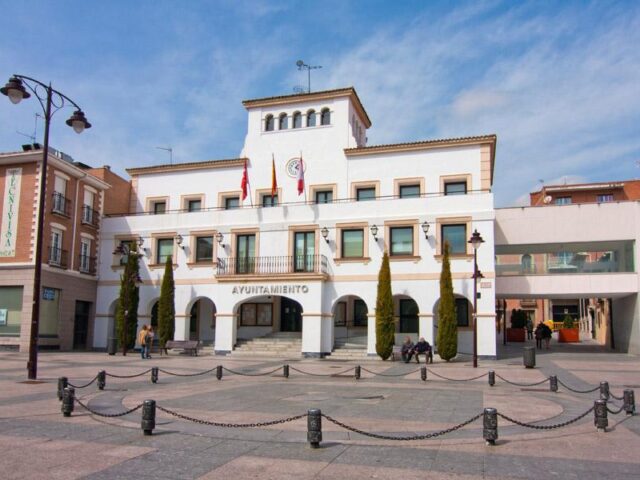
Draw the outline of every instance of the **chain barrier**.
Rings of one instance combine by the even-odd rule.
[[[575,389],[569,386],[563,382],[559,379],[558,378],[558,383],[559,383],[566,388],[571,391],[575,393],[585,394],[594,392],[600,389],[600,386],[597,386],[591,389],[585,390],[581,390]]]
[[[620,413],[624,410],[624,406],[619,407],[619,409],[614,411],[615,410],[611,410],[607,404],[607,411],[612,414],[615,415],[619,414]]]
[[[92,380],[87,383],[83,385],[78,386],[73,384],[69,382],[67,382],[67,385],[76,389],[80,389],[88,387],[96,381],[98,377],[98,375],[96,375]]]
[[[404,373],[396,374],[387,374],[379,372],[375,372],[367,369],[365,367],[361,367],[361,370],[369,373],[376,376],[389,377],[401,377],[421,371],[420,370],[420,368],[419,368],[415,370]]]
[[[473,381],[488,375],[488,372],[482,374],[475,377],[463,379],[456,379],[447,377],[437,373],[436,372],[432,370],[427,368],[427,371],[437,377],[448,381]]]
[[[294,421],[306,417],[307,413],[302,414],[282,419],[264,422],[246,423],[225,423],[203,420],[188,416],[165,408],[158,405],[155,407],[161,411],[177,418],[199,424],[225,428],[252,428],[276,425]]]
[[[278,367],[269,372],[249,373],[251,372],[236,371],[229,369],[225,367],[222,367],[223,369],[232,374],[243,376],[265,376],[270,375],[278,371],[282,370],[282,367]]]
[[[385,440],[406,441],[421,440],[438,437],[452,432],[472,423],[482,417],[484,413],[481,413],[459,424],[447,429],[421,435],[403,436],[392,436],[367,432],[345,424],[323,413],[321,415],[329,421],[345,429],[355,433],[374,438]]]
[[[106,376],[109,376],[115,378],[123,378],[121,379],[133,378],[145,375],[150,372],[153,369],[149,369],[145,371],[137,374],[129,375],[121,375],[113,374],[106,372]]]
[[[499,412],[496,414],[500,417],[510,422],[520,426],[533,429],[544,430],[549,430],[564,427],[576,422],[593,412],[594,408],[593,406],[586,411],[578,416],[565,422],[560,423],[551,425],[536,425],[529,423],[521,422]]]
[[[112,414],[107,414],[95,411],[89,407],[77,398],[74,398],[76,403],[77,403],[86,410],[92,414],[98,416],[106,418],[112,418],[121,417],[127,415],[136,411],[143,407],[142,403],[134,407],[123,412]]]
[[[623,401],[624,400],[624,396],[619,397],[615,395],[611,392],[609,392],[610,396],[614,399],[619,401]]]
[[[324,377],[328,377],[341,375],[349,372],[355,369],[355,367],[352,367],[348,369],[341,372],[337,372],[326,374],[321,374],[308,372],[297,369],[296,367],[290,366],[290,369],[299,373],[312,376]]]
[[[182,374],[180,373],[172,372],[162,369],[159,368],[158,371],[165,374],[173,376],[182,377],[191,377],[203,375],[213,372],[218,367],[213,368],[205,371],[193,373],[186,373]],[[145,372],[146,373],[149,371]]]
[[[497,373],[494,375],[507,383],[515,386],[526,387],[530,387],[540,385],[550,380],[548,379],[550,378],[545,378],[545,379],[538,382],[532,383],[518,383],[510,381],[506,379]]]

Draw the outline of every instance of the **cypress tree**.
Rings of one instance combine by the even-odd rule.
[[[160,348],[165,348],[166,342],[173,339],[175,327],[175,287],[173,275],[173,270],[172,257],[170,256],[166,259],[165,270],[161,287],[160,296],[158,304],[158,332]]]
[[[393,316],[393,302],[391,286],[391,280],[388,254],[385,250],[383,257],[382,264],[379,273],[377,289],[376,310],[376,352],[384,361],[392,354],[395,337],[395,326]]]
[[[440,280],[440,300],[438,308],[438,329],[437,344],[439,356],[447,362],[457,355],[457,325],[456,310],[451,276],[449,254],[449,244],[445,241],[441,275]]]
[[[138,319],[137,315],[139,300],[139,290],[137,283],[139,280],[139,260],[140,256],[137,252],[137,245],[133,243],[127,256],[127,260],[123,274],[121,276],[120,290],[115,319],[116,327],[116,333],[120,347],[125,355],[128,349],[132,349],[135,345]]]

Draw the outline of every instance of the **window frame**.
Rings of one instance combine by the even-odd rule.
[[[306,127],[316,127],[317,125],[317,113],[315,109],[308,109],[305,116],[306,118]],[[309,121],[310,118],[313,118],[313,124],[310,124]]]
[[[237,190],[235,191],[227,191],[218,193],[218,201],[217,205],[219,210],[227,210],[226,205],[226,198],[238,197],[238,201],[239,209],[242,204],[242,190]],[[231,210],[233,209],[228,209]]]
[[[302,113],[299,111],[295,111],[292,116],[292,129],[298,129],[303,127],[302,117]],[[296,123],[298,123],[297,127]]]
[[[156,215],[160,215],[170,210],[169,196],[161,196],[157,197],[150,197],[146,198],[146,213]],[[156,213],[157,209],[156,205],[164,202],[165,208],[163,213],[160,212]]]
[[[287,114],[283,112],[278,115],[278,131],[285,130],[289,129],[288,128],[288,118],[289,118]]]
[[[154,265],[164,265],[166,262],[166,256],[162,261],[160,251],[161,253],[160,244],[162,242],[171,242],[172,254],[171,252],[172,263],[174,263],[175,257],[175,242],[174,237],[162,236],[164,237],[155,237],[154,240],[155,247],[154,256]]]
[[[447,196],[446,191],[446,185],[454,183],[465,183],[465,194],[468,194],[472,189],[472,174],[454,174],[452,175],[446,175],[440,176],[440,194],[443,196]],[[451,194],[448,196],[454,196],[457,194]]]
[[[365,257],[364,253],[365,235],[365,228],[345,228],[340,230],[340,247],[341,259],[351,260],[354,259],[364,259]],[[353,233],[358,231],[362,235],[361,246],[361,251],[362,255],[353,255],[345,256],[344,239],[345,233]]]
[[[572,196],[560,196],[554,198],[554,205],[559,206],[566,205],[570,205],[573,203],[572,200]]]
[[[390,257],[400,257],[415,256],[415,225],[395,225],[393,226],[389,226],[389,247],[388,249]],[[394,231],[402,230],[411,230],[411,252],[407,253],[394,253],[394,245],[393,241]]]
[[[399,199],[412,198],[418,198],[423,196],[426,192],[425,187],[425,181],[424,177],[408,177],[406,178],[394,179],[394,196]],[[418,186],[419,190],[419,194],[416,196],[403,197],[401,194],[402,188],[408,186]]]
[[[467,182],[463,181],[447,181],[444,185],[444,196],[466,195],[467,193],[467,186],[468,188]],[[448,188],[452,186],[457,186],[460,185],[464,186],[464,190],[461,192],[458,191],[448,192]]]
[[[440,230],[443,246],[447,239],[445,234],[445,230],[449,228],[458,227],[464,227],[464,242],[463,247],[464,245],[463,251],[455,251],[452,244],[450,242],[450,249],[449,253],[451,256],[458,255],[467,255],[467,225],[464,223],[451,223],[449,224],[444,224],[440,226]]]
[[[454,299],[454,303],[456,310],[456,328],[467,328],[472,327],[471,317],[472,313],[472,306],[470,309],[470,304],[469,300],[465,297],[456,296]],[[461,317],[459,313],[458,305],[463,303],[467,312],[466,319],[466,323],[461,323],[460,321]]]
[[[327,107],[325,107],[321,109],[320,114],[320,126],[330,126],[331,124],[331,110]]]
[[[608,194],[597,194],[596,197],[596,202],[599,203],[609,203],[614,201],[614,195],[610,193],[606,193]]]
[[[213,263],[215,256],[214,257],[215,247],[215,236],[212,234],[195,234],[194,237],[194,263]],[[211,259],[204,258],[200,258],[198,254],[199,254],[199,245],[198,240],[207,238],[211,239]]]
[[[269,114],[265,116],[264,123],[264,131],[267,132],[271,132],[275,130],[275,118],[273,114]]]
[[[473,218],[468,216],[466,217],[446,217],[436,218],[436,258],[441,259],[444,251],[444,240],[442,227],[449,225],[458,225],[462,224],[466,225],[465,240],[466,248],[465,253],[461,253],[455,254],[450,252],[451,257],[468,257],[473,255],[473,248],[468,242],[468,237],[473,230]]]
[[[374,201],[378,199],[380,194],[380,181],[359,181],[357,182],[352,182],[351,187],[351,201]],[[358,200],[358,191],[364,189],[373,189],[375,190],[374,194],[375,198],[367,200]]]
[[[313,203],[318,205],[325,204],[324,202],[317,203],[317,192],[331,192],[332,198],[331,202],[325,202],[328,203],[334,203],[337,199],[337,184],[317,184],[313,185],[309,185],[309,197]]]

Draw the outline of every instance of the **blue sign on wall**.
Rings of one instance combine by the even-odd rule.
[[[55,289],[44,287],[43,288],[43,297],[41,297],[45,300],[55,300]]]

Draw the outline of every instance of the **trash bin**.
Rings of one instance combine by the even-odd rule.
[[[534,368],[536,363],[535,356],[535,347],[524,347],[523,352],[523,362],[525,367],[528,368]]]
[[[117,350],[117,338],[113,337],[108,337],[107,351],[109,355],[115,355]]]

